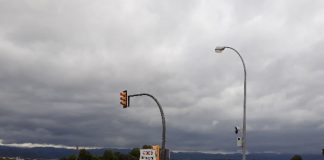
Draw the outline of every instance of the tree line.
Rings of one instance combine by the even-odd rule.
[[[91,154],[89,150],[83,149],[79,150],[79,153],[76,155],[71,155],[64,157],[60,158],[60,160],[139,160],[140,154],[140,148],[133,148],[129,153],[125,154],[119,152],[115,152],[112,150],[105,150],[101,156]],[[141,148],[146,149],[152,149],[152,146],[148,145],[145,145]]]

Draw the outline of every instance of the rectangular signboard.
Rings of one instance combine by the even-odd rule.
[[[237,137],[237,147],[242,147],[242,138],[241,137]]]
[[[151,149],[140,149],[140,159],[138,160],[156,160],[156,157],[155,150]]]

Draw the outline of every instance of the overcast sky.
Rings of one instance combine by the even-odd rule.
[[[236,146],[235,124],[242,126],[243,98],[243,67],[239,58],[232,50],[226,50],[221,54],[214,54],[214,48],[219,45],[231,46],[239,51],[245,60],[247,71],[247,144],[249,152],[319,153],[324,146],[324,62],[324,2],[320,0],[315,1],[299,0],[276,1],[256,0],[241,1],[237,0],[166,0],[162,1],[142,0],[97,1],[31,0],[1,0],[0,5],[0,135],[1,143],[9,144],[30,143],[75,146],[84,146],[129,148],[161,143],[161,120],[159,111],[153,100],[147,97],[132,98],[130,108],[122,109],[119,103],[119,91],[127,89],[130,94],[146,92],[156,96],[162,105],[166,116],[167,134],[167,147],[173,150],[225,152],[235,152],[239,150]]]

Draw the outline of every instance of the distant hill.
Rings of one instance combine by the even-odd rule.
[[[76,150],[71,149],[59,148],[45,147],[25,148],[14,147],[0,146],[0,157],[15,157],[39,159],[57,159],[66,156],[72,155],[78,153]],[[93,154],[98,155],[102,155],[103,153],[106,149],[90,149],[92,150],[88,150]],[[115,152],[126,153],[130,152],[130,149],[110,149]]]
[[[172,153],[171,156],[171,160],[241,160],[243,155],[239,154],[211,154],[195,152],[182,152],[178,153]],[[293,155],[294,154],[284,154],[266,153],[253,153],[255,154],[251,154],[247,155],[247,159],[250,160],[290,160]],[[318,155],[312,154],[304,154],[300,155],[302,156],[303,160],[324,160],[324,156],[323,156],[319,154]]]
[[[42,159],[59,159],[59,158],[77,153],[76,150],[60,148],[42,147],[28,148],[8,147],[4,146],[0,146],[0,157],[19,157],[23,158]],[[196,152],[171,152],[171,160],[241,160],[241,154],[211,154]],[[289,160],[294,155],[290,154],[285,154],[263,153],[259,153],[257,154],[249,154],[247,158],[249,160]],[[303,160],[323,160],[324,156],[320,155],[310,154],[302,154]],[[98,155],[102,155],[106,149],[92,149],[88,150],[93,154]],[[129,153],[131,149],[110,149],[116,152],[124,153]]]

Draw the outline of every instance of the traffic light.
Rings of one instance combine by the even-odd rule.
[[[122,108],[127,108],[128,106],[128,99],[127,90],[123,90],[125,91],[120,92],[120,104],[124,107]]]
[[[240,130],[241,129],[237,126],[235,126],[235,134],[239,134],[238,133]]]

